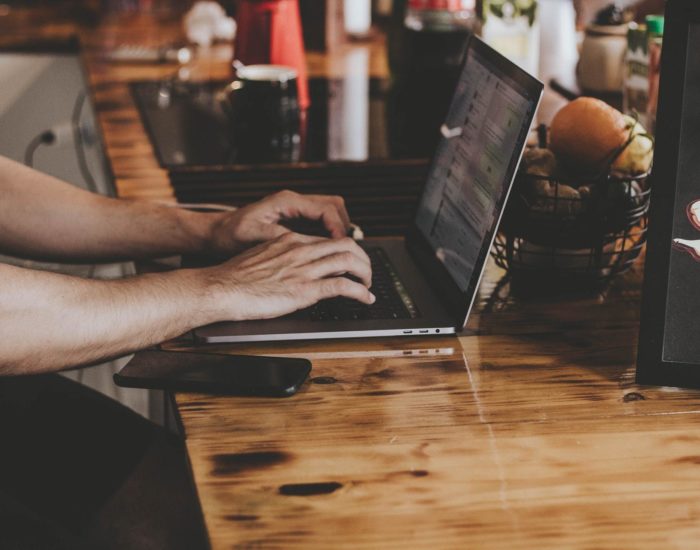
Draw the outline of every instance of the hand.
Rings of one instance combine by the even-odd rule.
[[[211,229],[211,247],[216,253],[233,254],[257,244],[274,239],[291,231],[279,222],[301,218],[320,221],[333,239],[341,238],[346,236],[350,226],[350,221],[342,198],[337,196],[313,195],[303,195],[290,191],[281,191],[260,201],[221,216]]]
[[[309,306],[323,299],[342,296],[370,304],[375,301],[375,297],[368,289],[371,284],[371,270],[370,261],[365,252],[351,238],[333,239],[307,236],[289,232],[251,249],[221,265],[207,269],[212,302],[219,320],[259,319],[277,317]],[[352,275],[361,282],[356,282],[343,275]]]

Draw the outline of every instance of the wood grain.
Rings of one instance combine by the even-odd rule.
[[[469,323],[471,334],[460,338],[392,339],[211,347],[211,351],[309,357],[314,365],[311,378],[296,397],[281,400],[231,398],[186,394],[176,395],[196,484],[213,548],[414,548],[693,548],[699,534],[700,392],[636,386],[633,381],[638,319],[640,272],[636,268],[601,295],[535,301],[511,295],[498,281],[503,272],[491,265],[479,296],[478,312]]]

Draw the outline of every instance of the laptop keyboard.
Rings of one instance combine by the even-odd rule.
[[[381,248],[371,248],[366,250],[372,264],[372,285],[371,290],[376,297],[376,302],[370,306],[348,298],[341,297],[325,300],[299,312],[295,315],[316,321],[357,320],[384,319],[409,319],[419,317],[419,313],[413,301],[408,294],[385,253]]]

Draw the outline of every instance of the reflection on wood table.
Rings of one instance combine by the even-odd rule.
[[[635,386],[633,379],[638,320],[639,273],[635,271],[618,280],[605,296],[544,301],[515,300],[497,282],[498,271],[491,269],[483,286],[479,313],[469,324],[474,333],[460,338],[395,339],[210,347],[211,351],[307,356],[315,365],[310,379],[297,396],[287,399],[248,399],[179,394],[176,398],[197,488],[213,548],[249,547],[312,548],[362,547],[509,548],[630,548],[695,547],[700,531],[700,392]]]

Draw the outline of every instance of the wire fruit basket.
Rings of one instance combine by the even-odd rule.
[[[630,176],[609,173],[593,179],[574,180],[529,173],[523,170],[518,173],[491,252],[497,265],[507,270],[514,287],[531,290],[602,289],[617,275],[629,269],[641,253],[646,237],[650,189],[648,173]]]

